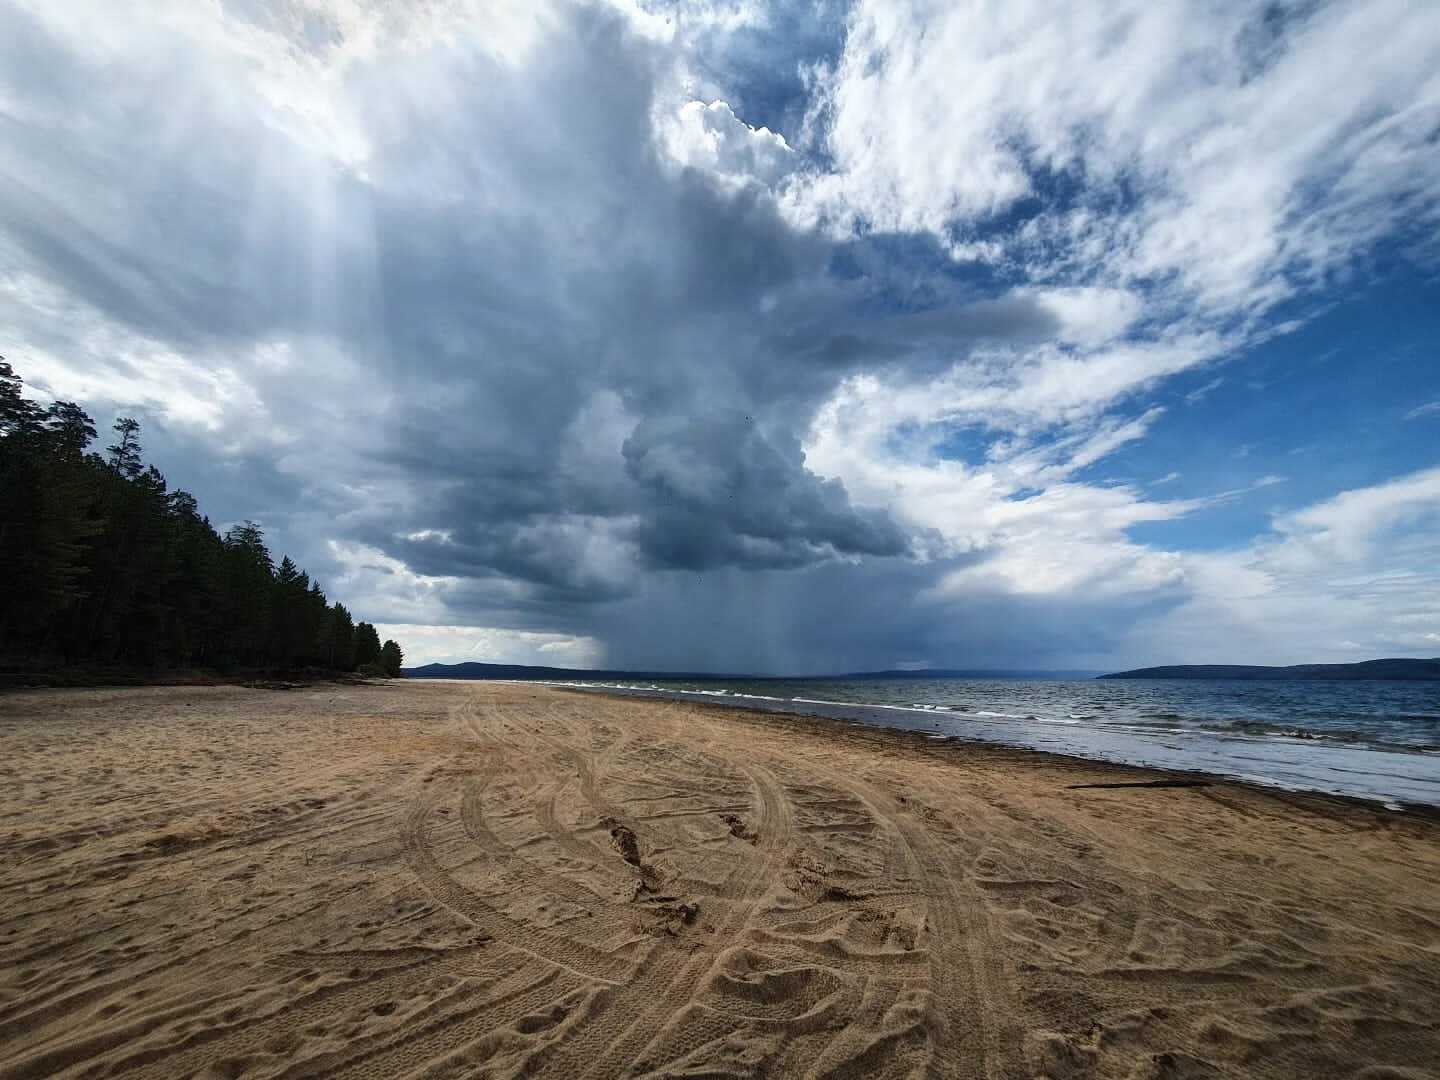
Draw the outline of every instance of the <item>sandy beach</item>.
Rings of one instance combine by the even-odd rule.
[[[218,687],[16,692],[0,696],[0,1077],[782,1076],[787,1077],[1346,1077],[1409,1080],[1440,1075],[1440,824],[1325,798],[1270,793],[1223,781],[1181,787],[1162,774],[803,719],[519,685],[399,682],[284,690]]]

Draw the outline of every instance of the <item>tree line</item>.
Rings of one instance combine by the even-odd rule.
[[[260,528],[249,520],[218,534],[189,492],[169,489],[161,471],[143,461],[137,420],[121,417],[114,425],[114,441],[102,454],[89,448],[98,436],[93,419],[77,404],[59,400],[45,407],[23,395],[22,379],[0,358],[0,659],[149,667],[320,669],[398,675],[404,653],[394,640],[381,641],[373,624],[358,622],[287,556],[275,565]]]

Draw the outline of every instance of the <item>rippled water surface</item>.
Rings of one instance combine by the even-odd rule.
[[[941,737],[973,738],[1109,760],[1212,772],[1281,787],[1440,805],[1440,682],[1253,682],[1222,680],[988,680],[919,678],[894,680],[738,680],[584,684],[595,688],[813,714],[922,731]]]

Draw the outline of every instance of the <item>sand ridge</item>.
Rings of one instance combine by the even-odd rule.
[[[944,744],[830,723],[520,685],[408,682],[281,691],[225,687],[15,693],[0,700],[0,1077],[624,1076],[983,1077],[1440,1077],[1440,828],[1391,813],[1227,785],[1171,788],[1085,786],[1143,781],[1147,774],[989,747]]]

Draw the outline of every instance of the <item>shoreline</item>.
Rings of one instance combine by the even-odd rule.
[[[714,712],[718,715],[768,726],[796,727],[826,736],[864,741],[870,735],[913,753],[945,759],[946,751],[993,756],[992,760],[1011,762],[1034,758],[1037,765],[1045,764],[1107,772],[1133,778],[1135,787],[1213,786],[1234,788],[1296,804],[1346,808],[1384,816],[1404,815],[1405,819],[1440,824],[1440,805],[1422,802],[1393,802],[1389,800],[1306,789],[1295,789],[1207,771],[1123,762],[946,734],[942,739],[921,729],[890,727],[821,714],[792,711],[778,705],[772,709],[700,699],[681,698],[609,688],[572,686],[515,680],[511,685],[544,685],[566,693],[599,694],[621,698],[674,702]],[[432,679],[436,682],[472,682],[476,680]],[[1084,785],[1095,789],[1104,785]]]
[[[546,682],[535,684],[638,699],[673,700],[796,717],[823,717],[844,724],[917,732],[934,741],[955,740],[973,744],[996,745],[1071,758],[1249,784],[1271,790],[1349,798],[1401,812],[1440,811],[1440,753],[1403,747],[1361,746],[1323,740],[1196,731],[1163,733],[1137,730],[1133,727],[1059,724],[1015,716],[1000,724],[983,713],[958,712],[914,706],[792,698],[787,699],[654,687],[626,687]],[[929,719],[929,726],[905,722]]]

